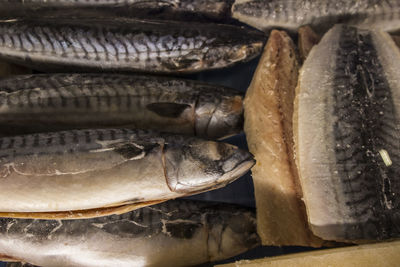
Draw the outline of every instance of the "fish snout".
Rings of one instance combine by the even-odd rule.
[[[188,195],[206,191],[222,187],[238,178],[247,172],[255,163],[253,157],[249,152],[239,149],[235,146],[228,144],[194,139],[191,143],[186,145],[172,144],[165,145],[163,159],[165,174],[167,183],[171,191]]]
[[[208,254],[212,261],[214,261],[233,256],[244,252],[261,244],[261,240],[257,233],[256,216],[254,210],[243,209],[239,212],[225,213],[219,216],[214,216],[210,215],[207,219],[209,225],[208,248]],[[224,225],[224,227],[219,227],[220,225]]]
[[[222,176],[219,180],[221,182],[225,181],[227,182],[232,180],[236,180],[238,178],[242,176],[255,164],[255,160],[253,156],[250,152],[240,149],[233,145],[225,144],[230,146],[234,148],[226,148],[226,150],[231,152],[225,152],[225,154],[221,160],[221,168],[224,174]]]

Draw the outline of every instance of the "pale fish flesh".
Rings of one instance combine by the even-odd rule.
[[[380,240],[400,237],[400,65],[400,51],[388,34],[384,32],[366,30],[344,25],[337,25],[326,34],[318,45],[314,46],[307,58],[300,72],[297,101],[294,120],[297,164],[310,225],[313,232],[322,239],[357,242],[368,240]]]
[[[373,28],[388,31],[395,31],[400,30],[400,1],[396,0],[339,0],[335,1],[327,0],[258,0],[236,0],[232,7],[232,11],[233,17],[241,21],[261,30],[268,31],[274,28],[282,28],[294,32],[301,26],[309,25],[315,30],[322,32],[326,31],[332,27],[335,23],[348,23],[368,28]]]
[[[35,69],[47,71],[84,70],[99,70],[137,71],[171,73],[187,73],[227,67],[239,62],[247,61],[259,55],[265,38],[263,34],[257,31],[229,25],[200,23],[186,23],[167,21],[149,21],[126,19],[106,19],[68,20],[55,19],[42,21],[34,20],[13,20],[0,22],[0,58],[31,67]]]
[[[121,129],[107,129],[105,130],[77,130],[0,138],[0,188],[6,189],[0,195],[0,216],[44,218],[62,218],[91,217],[116,212],[113,208],[118,209],[127,205],[128,209],[132,209],[162,201],[206,191],[222,187],[243,175],[253,166],[254,162],[251,154],[232,145],[193,138],[173,135],[163,135],[150,132]]]
[[[147,129],[184,134],[195,135],[210,138],[221,138],[238,133],[242,130],[243,117],[242,94],[235,90],[214,85],[193,81],[168,77],[135,75],[97,74],[42,74],[17,76],[6,79],[0,80],[0,134],[7,135],[12,135],[73,129],[115,127]]]
[[[256,232],[255,211],[227,204],[220,204],[182,200],[175,200],[123,214],[91,219],[67,220],[44,220],[12,219],[4,218],[0,219],[0,253],[5,259],[10,258],[42,266],[148,266],[189,266],[231,257],[257,246],[260,242]]]

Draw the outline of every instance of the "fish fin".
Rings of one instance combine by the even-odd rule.
[[[158,115],[162,117],[174,118],[178,118],[186,109],[191,107],[190,105],[186,104],[182,104],[166,102],[158,102],[156,103],[152,103],[147,105],[146,108],[150,110]]]
[[[21,262],[21,260],[19,259],[14,258],[14,257],[3,254],[0,254],[0,261],[9,262]]]
[[[167,198],[162,200],[157,200],[144,202],[134,203],[125,202],[121,203],[117,203],[112,207],[105,207],[93,209],[81,210],[68,211],[52,212],[0,212],[0,217],[14,218],[27,219],[35,219],[58,220],[88,219],[92,218],[126,213],[131,211],[137,209],[167,201]],[[0,253],[0,260],[2,255]]]

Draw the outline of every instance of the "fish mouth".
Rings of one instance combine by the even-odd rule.
[[[233,168],[229,171],[222,175],[220,179],[218,179],[218,183],[222,183],[226,185],[227,184],[234,181],[242,176],[254,166],[256,162],[255,160],[249,152],[248,156],[245,160],[238,164]]]
[[[251,44],[242,46],[237,50],[235,51],[233,56],[232,57],[234,62],[242,61],[245,62],[249,61],[258,56],[261,52],[264,42],[260,41],[259,42],[255,42]]]

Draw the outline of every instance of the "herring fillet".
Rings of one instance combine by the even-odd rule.
[[[238,133],[242,130],[243,117],[242,94],[232,89],[200,82],[168,77],[144,75],[90,74],[39,74],[37,75],[22,75],[0,80],[0,134],[9,135],[88,128],[118,127],[156,130],[166,132],[195,135],[210,138],[221,138]]]
[[[358,242],[362,240],[379,240],[396,238],[400,236],[399,220],[400,216],[400,183],[399,179],[400,169],[400,81],[400,52],[389,35],[383,32],[364,30],[348,26],[338,25],[328,32],[317,46],[312,49],[300,72],[296,111],[294,118],[297,162],[310,225],[315,234],[323,239]]]
[[[218,24],[198,23],[185,23],[169,21],[150,21],[130,19],[105,19],[82,19],[66,20],[60,19],[32,20],[13,20],[0,22],[0,58],[41,70],[49,71],[66,70],[106,70],[154,72],[169,73],[188,73],[231,66],[238,62],[250,60],[259,54],[265,37],[258,31],[236,26]]]
[[[0,218],[0,255],[41,266],[188,266],[200,264],[205,262],[219,260],[231,257],[259,245],[259,239],[256,233],[255,217],[254,210],[244,208],[232,205],[183,200],[172,200],[164,203],[123,214],[90,219],[68,220],[35,220]]]
[[[121,129],[107,129],[103,130],[77,130],[0,138],[0,188],[7,189],[0,196],[0,211],[3,217],[12,212],[14,217],[35,217],[35,213],[80,211],[78,215],[86,210],[97,209],[132,204],[144,205],[219,188],[240,177],[255,163],[251,154],[232,145],[176,135],[163,135],[150,132]],[[94,213],[89,216],[101,216],[101,213]]]
[[[301,26],[310,25],[315,31],[324,32],[331,28],[335,23],[348,23],[362,27],[379,29],[386,31],[395,31],[400,30],[400,1],[396,0],[340,0],[336,1],[324,0],[271,0],[267,1],[261,0],[236,0],[232,7],[232,16],[241,21],[261,30],[268,31],[274,28],[282,28],[294,32]]]
[[[229,18],[233,0],[111,0],[22,0],[0,0],[1,8],[0,13],[1,18],[31,17],[33,12],[37,15],[54,16],[61,15],[66,12],[75,11],[71,14],[78,14],[83,11],[83,14],[101,16],[101,15],[118,16],[123,16],[158,19],[187,20],[211,20],[220,21]]]

